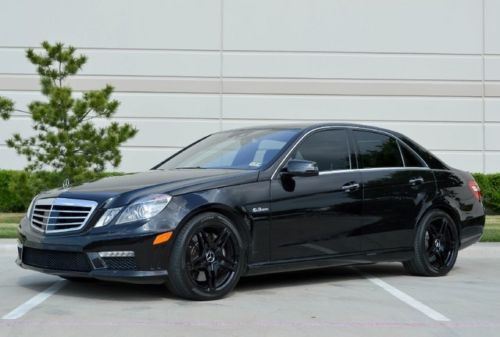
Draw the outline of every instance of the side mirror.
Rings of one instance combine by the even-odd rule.
[[[304,160],[291,159],[287,164],[286,168],[285,173],[291,176],[300,176],[304,177],[311,176],[315,176],[319,175],[319,170],[316,162]]]

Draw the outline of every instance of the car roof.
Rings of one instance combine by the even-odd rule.
[[[224,131],[222,132],[232,131],[245,130],[249,130],[282,129],[299,130],[305,132],[319,128],[326,127],[353,127],[364,128],[368,129],[381,131],[389,133],[398,136],[402,135],[395,131],[374,126],[367,125],[363,124],[353,123],[285,123],[281,124],[259,125],[241,128],[233,129]]]

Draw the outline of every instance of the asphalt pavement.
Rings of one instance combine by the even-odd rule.
[[[243,278],[232,294],[221,300],[209,302],[193,302],[175,298],[162,286],[134,285],[96,281],[70,282],[59,278],[21,269],[14,262],[16,250],[15,240],[0,240],[0,336],[10,337],[133,336],[260,336],[313,336],[384,336],[465,336],[500,336],[500,244],[478,244],[460,252],[456,267],[448,276],[437,278],[416,277],[407,275],[399,262],[353,267],[344,267]]]

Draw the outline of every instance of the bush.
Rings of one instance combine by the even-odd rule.
[[[500,214],[500,174],[485,174],[477,173],[473,176],[481,188],[481,192],[484,198],[484,204],[487,209],[488,213],[495,214]]]
[[[59,173],[46,171],[32,172],[8,170],[0,170],[0,212],[23,212],[28,208],[29,204],[34,196],[42,191],[62,186],[62,184],[65,178]],[[494,214],[500,214],[500,174],[482,174],[478,173],[473,175],[481,189],[484,199],[484,203],[489,213]],[[75,184],[86,182],[109,176],[122,175],[122,173],[107,172],[109,173],[88,173],[72,184]]]
[[[46,171],[32,172],[8,170],[0,170],[0,212],[22,212],[26,211],[33,197],[42,191],[60,187],[65,179],[65,177],[59,173]],[[88,173],[80,177],[78,181],[73,182],[74,185],[85,182],[91,181],[108,176],[119,175],[123,173]]]

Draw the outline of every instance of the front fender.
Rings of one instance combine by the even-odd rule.
[[[172,224],[172,228],[176,233],[184,226],[196,215],[208,211],[220,213],[230,219],[238,228],[248,248],[249,256],[248,255],[249,262],[259,262],[268,261],[269,255],[269,236],[270,216],[269,181],[263,181],[254,183],[214,189],[196,192],[175,196],[165,210],[162,220],[165,223]],[[269,211],[261,212],[266,209]]]

